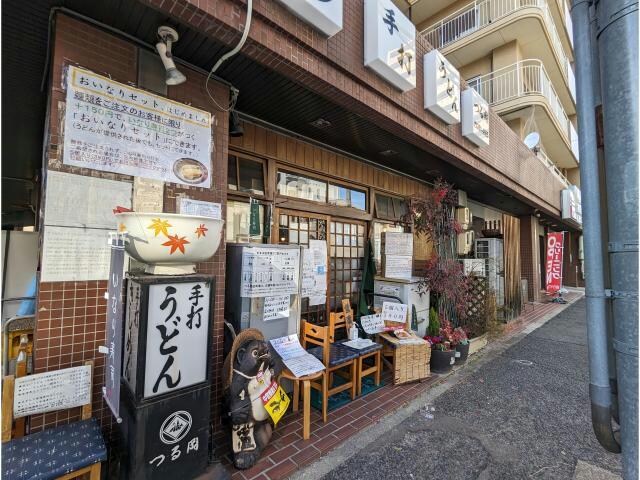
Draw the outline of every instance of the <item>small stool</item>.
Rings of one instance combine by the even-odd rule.
[[[324,375],[324,371],[321,371],[314,374],[301,377],[296,377],[289,369],[284,369],[280,375],[278,381],[283,378],[287,379],[292,381],[294,390],[293,397],[293,411],[297,412],[299,408],[299,402],[300,390],[299,386],[301,381],[303,386],[303,439],[306,440],[310,438],[310,406],[311,394],[310,396],[311,381],[319,379]]]

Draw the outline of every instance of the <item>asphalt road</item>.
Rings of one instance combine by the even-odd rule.
[[[620,456],[607,453],[597,442],[591,428],[588,391],[588,374],[584,299],[580,300],[544,325],[482,366],[477,371],[437,397],[431,405],[426,405],[336,467],[325,476],[325,480],[366,479],[533,479],[614,478],[606,473],[620,474]]]

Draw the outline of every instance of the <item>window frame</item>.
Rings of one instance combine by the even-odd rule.
[[[227,171],[226,188],[228,195],[238,196],[246,198],[266,199],[268,188],[267,162],[262,158],[247,154],[231,150],[229,150],[227,156],[227,166],[229,169],[229,160],[231,156],[236,157],[236,167],[235,169],[237,185],[237,191],[229,188],[229,175]],[[260,194],[249,192],[244,192],[240,190],[240,172],[239,163],[240,158],[261,164],[262,168],[263,192],[264,193]]]

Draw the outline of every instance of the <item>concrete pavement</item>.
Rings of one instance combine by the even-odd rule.
[[[588,392],[588,375],[584,300],[580,300],[537,329],[527,328],[528,335],[497,343],[443,383],[434,387],[405,408],[355,437],[308,468],[293,476],[297,479],[424,479],[431,478],[454,479],[615,479],[620,473],[620,456],[607,453],[597,442],[591,429]]]

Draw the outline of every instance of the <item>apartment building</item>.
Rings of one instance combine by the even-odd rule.
[[[579,160],[573,62],[572,27],[568,2],[564,0],[429,0],[396,0],[396,4],[408,15],[421,33],[433,47],[439,49],[459,71],[462,78],[488,101],[494,110],[522,140],[535,131],[539,136],[528,137],[532,147],[535,142],[537,155],[564,183],[579,185]]]

